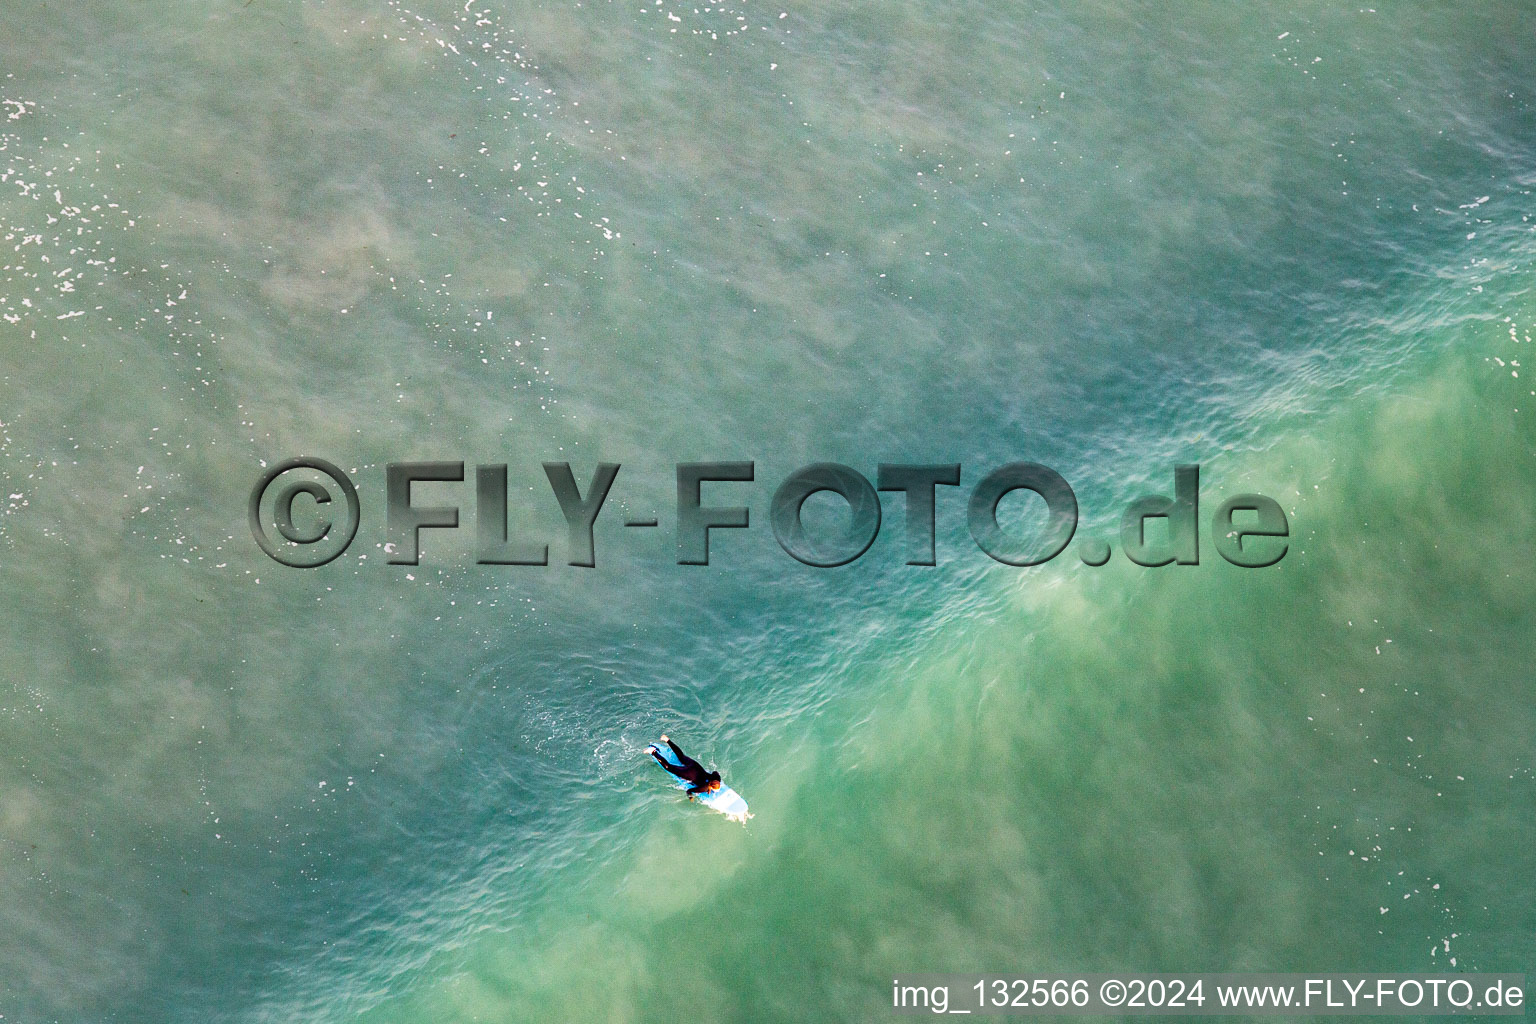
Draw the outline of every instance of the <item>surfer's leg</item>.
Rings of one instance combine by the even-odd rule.
[[[701,764],[684,753],[676,743],[668,739],[666,742],[673,752],[678,758],[684,768],[693,771],[703,774],[704,770]],[[673,772],[681,777],[686,777],[680,772]]]
[[[685,768],[673,765],[664,758],[653,748],[650,752],[657,762],[670,773],[677,777],[686,779],[689,778],[688,772]]]

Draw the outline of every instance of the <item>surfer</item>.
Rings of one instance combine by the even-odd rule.
[[[705,770],[701,764],[684,753],[678,745],[665,735],[661,735],[661,741],[666,743],[681,763],[677,765],[670,764],[653,745],[649,751],[659,764],[673,775],[690,783],[687,793],[691,800],[701,793],[718,791],[723,786],[719,772]]]

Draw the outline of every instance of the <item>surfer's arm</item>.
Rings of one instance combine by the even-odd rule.
[[[687,795],[691,798],[707,791],[708,789],[707,785],[702,785],[696,784],[687,789]]]

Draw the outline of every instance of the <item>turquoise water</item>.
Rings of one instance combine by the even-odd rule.
[[[56,5],[10,0],[0,38],[0,622],[0,1013],[5,1021],[866,1020],[882,1016],[892,973],[949,970],[1525,971],[1533,953],[1533,389],[1536,10],[1525,4],[1355,6],[812,4],[172,3]],[[989,562],[964,530],[964,497],[986,471],[1019,458],[1054,466],[1078,491],[1085,536],[1113,538],[1118,510],[1139,494],[1171,491],[1175,462],[1202,464],[1202,517],[1241,489],[1273,495],[1292,518],[1293,547],[1276,569],[1236,570],[1203,541],[1199,567],[1088,569],[1069,554],[1027,571]],[[779,551],[767,523],[776,482],[808,462],[963,462],[965,487],[940,490],[937,568],[906,567],[898,496],[871,551],[848,568],[815,571]],[[476,566],[473,529],[425,536],[421,566],[387,565],[383,466],[407,458],[509,464],[511,531],[551,543],[551,567]],[[358,481],[364,523],[346,555],[318,571],[277,566],[250,540],[244,503],[262,467],[301,453],[334,460]],[[710,568],[674,564],[674,463],[755,459],[757,481],[707,493],[751,504],[753,528],[715,534]],[[597,568],[564,565],[564,528],[538,463],[569,459],[583,485],[599,460],[624,464],[596,531]],[[682,802],[642,751],[663,730],[726,775],[757,815],[743,828]],[[424,485],[426,500],[470,500],[473,486]],[[623,516],[658,516],[659,531],[624,530]]]

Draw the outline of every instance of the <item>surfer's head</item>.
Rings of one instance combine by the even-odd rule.
[[[716,792],[720,790],[722,786],[722,782],[719,773],[713,771],[708,773],[707,789],[711,792]]]

